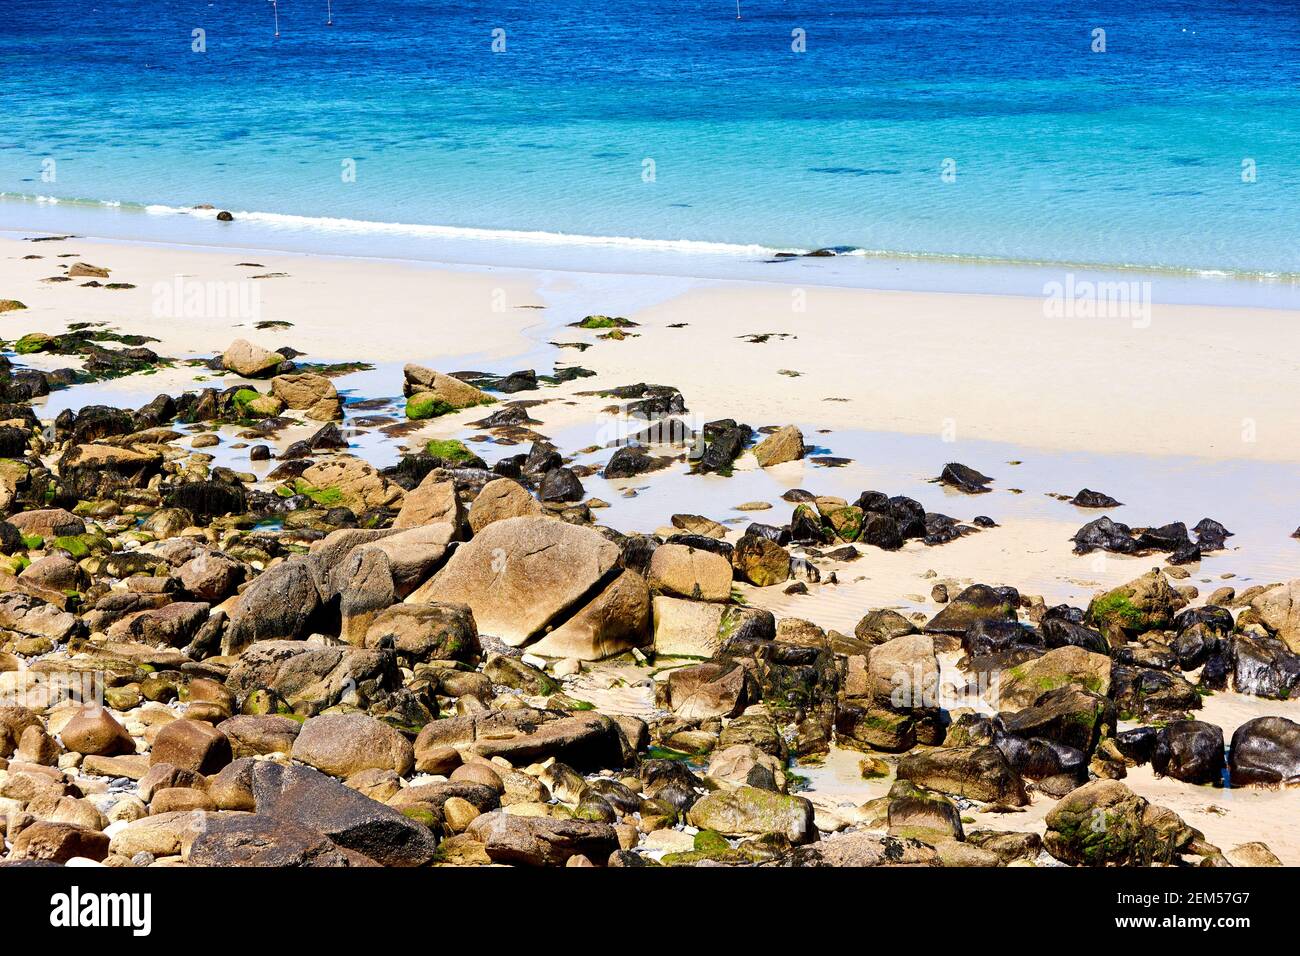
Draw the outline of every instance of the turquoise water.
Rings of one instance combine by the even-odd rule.
[[[1294,2],[1077,3],[744,1],[739,22],[732,0],[465,3],[412,0],[333,0],[334,26],[325,26],[326,0],[279,0],[279,38],[266,0],[236,3],[6,0],[0,13],[0,193],[57,198],[68,216],[79,199],[160,213],[209,202],[269,227],[416,237],[361,223],[409,224],[436,238],[530,231],[534,242],[574,243],[581,236],[621,237],[630,249],[652,239],[698,255],[840,246],[891,254],[1273,274],[1300,273],[1300,17]],[[58,222],[48,204],[0,200],[0,229]],[[1091,52],[1094,28],[1106,30],[1106,53]],[[192,52],[194,29],[205,30],[206,52]],[[1243,182],[1243,160],[1254,161],[1255,182]],[[505,51],[491,50],[497,28],[505,31]],[[806,52],[793,51],[795,30],[804,31]]]

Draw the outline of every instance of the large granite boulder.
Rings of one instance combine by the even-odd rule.
[[[542,517],[517,517],[494,522],[468,542],[460,546],[441,571],[407,598],[410,603],[453,602],[470,606],[481,633],[492,635],[515,647],[521,645],[585,604],[598,585],[612,577],[620,556],[619,547],[594,530]]]

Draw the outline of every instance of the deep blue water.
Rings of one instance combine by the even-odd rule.
[[[1300,3],[1074,2],[1013,0],[742,0],[743,20],[736,21],[734,0],[535,0],[471,4],[454,0],[333,0],[335,26],[326,27],[326,0],[279,0],[280,37],[276,39],[269,1],[0,0],[0,193],[180,207],[208,201],[232,210],[368,221],[797,248],[840,245],[900,253],[1261,272],[1300,272]],[[0,200],[0,225],[25,226],[26,204]],[[1106,53],[1091,52],[1094,27],[1106,30]],[[206,30],[206,53],[191,52],[195,28]],[[506,52],[491,51],[495,28],[505,29]],[[1244,159],[1254,160],[1258,181],[1242,182]],[[806,53],[791,50],[795,29],[806,34]],[[345,160],[355,161],[356,182],[343,181]],[[949,158],[957,163],[953,182],[941,175]],[[50,158],[57,178],[41,179]]]

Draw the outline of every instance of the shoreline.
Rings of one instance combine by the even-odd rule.
[[[695,240],[670,240],[349,220],[236,211],[233,223],[215,223],[216,209],[55,201],[43,202],[0,196],[0,212],[9,204],[28,213],[23,227],[0,223],[0,235],[18,239],[27,234],[74,234],[87,240],[337,256],[348,258],[420,262],[459,268],[515,268],[533,271],[753,281],[883,291],[1007,295],[1041,297],[1049,284],[1071,281],[1102,283],[1147,283],[1150,299],[1156,303],[1300,310],[1300,273],[1241,273],[1223,269],[1012,259],[961,255],[876,251],[855,247],[822,247],[852,251],[827,257],[775,246]]]

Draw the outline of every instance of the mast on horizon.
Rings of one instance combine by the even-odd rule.
[[[273,8],[275,27],[274,36],[278,38],[280,34],[278,22],[278,5],[277,0],[270,0]]]

